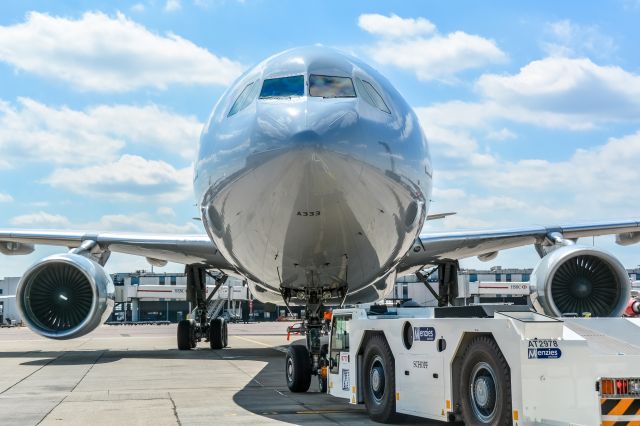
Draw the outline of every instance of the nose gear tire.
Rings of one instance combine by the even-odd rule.
[[[290,345],[287,351],[285,363],[285,371],[287,383],[289,390],[296,393],[305,392],[309,389],[311,381],[311,360],[309,352],[305,346],[301,345]]]

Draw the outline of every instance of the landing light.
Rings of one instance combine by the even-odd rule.
[[[60,294],[59,297],[61,299],[65,301],[69,300],[68,299],[64,294]]]

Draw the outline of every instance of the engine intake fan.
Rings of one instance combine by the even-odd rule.
[[[113,306],[114,287],[110,277],[99,264],[78,254],[67,253],[50,256],[33,265],[23,276],[17,288],[16,297],[17,306],[25,323],[35,332],[46,337],[57,339],[67,339],[81,336],[93,330],[105,321],[111,313]]]
[[[607,252],[590,247],[572,245],[558,248],[542,258],[532,273],[530,284],[531,290],[530,303],[538,310],[552,316],[578,315],[583,316],[588,314],[595,317],[617,317],[622,315],[629,299],[631,284],[626,270],[618,260]]]

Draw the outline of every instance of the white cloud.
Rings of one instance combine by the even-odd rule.
[[[518,73],[510,75],[484,74],[476,83],[476,89],[482,97],[474,102],[452,101],[416,109],[429,136],[435,126],[459,132],[463,129],[484,130],[489,139],[512,138],[511,134],[492,128],[496,123],[503,120],[550,128],[560,128],[572,130],[589,130],[607,123],[626,121],[638,123],[640,115],[640,76],[615,66],[600,66],[587,59],[549,57],[534,61],[521,68]]]
[[[0,202],[11,202],[13,201],[13,197],[9,194],[0,192]]]
[[[580,25],[567,19],[549,23],[545,27],[546,38],[542,43],[543,49],[551,56],[564,56],[569,57],[573,56],[592,55],[598,57],[609,57],[618,49],[613,38],[602,33],[596,25],[588,26]]]
[[[169,152],[177,153],[183,158],[191,160],[195,157],[199,136],[203,125],[193,116],[185,116],[173,113],[156,105],[139,106],[121,105],[113,106],[99,106],[90,108],[84,113],[92,123],[87,123],[102,132],[132,143],[156,148],[160,147]]]
[[[131,6],[131,10],[135,12],[144,12],[145,8],[145,5],[142,3],[137,3]]]
[[[167,0],[165,3],[164,10],[167,12],[173,12],[181,9],[182,5],[180,0]]]
[[[191,185],[192,167],[177,169],[165,162],[149,160],[133,155],[123,155],[120,159],[114,162],[93,166],[78,168],[62,168],[56,170],[44,181],[52,186],[90,197],[108,197],[112,199],[141,201],[148,200],[175,202],[189,198],[192,194]]]
[[[159,222],[152,216],[146,213],[137,213],[135,214],[114,214],[101,216],[98,221],[85,223],[74,223],[73,228],[77,230],[100,231],[135,232],[181,234],[189,233],[195,234],[204,232],[200,226],[193,222],[186,222],[182,224],[178,224],[169,222]],[[13,226],[21,226],[29,228],[40,227],[44,227],[53,229],[58,228],[64,228],[68,229],[71,225],[71,221],[67,217],[57,214],[52,214],[42,211],[16,216],[9,221]]]
[[[503,164],[486,175],[486,185],[498,188],[508,188],[530,192],[559,193],[570,193],[590,205],[614,203],[635,203],[635,197],[629,197],[638,193],[638,183],[640,179],[640,131],[620,138],[611,138],[604,144],[588,149],[578,149],[569,160],[555,162],[544,160],[523,160]]]
[[[362,28],[375,35],[384,36],[369,52],[376,62],[391,65],[414,72],[420,80],[449,80],[457,73],[468,69],[481,67],[494,63],[499,63],[506,60],[506,54],[497,47],[496,43],[492,40],[460,31],[453,32],[446,35],[442,35],[435,32],[435,26],[423,18],[401,18],[395,15],[388,17],[380,15],[361,15],[359,24]],[[434,33],[429,36],[424,36],[430,32]],[[428,24],[433,25],[432,30]]]
[[[474,166],[471,159],[464,165],[446,161],[436,164],[437,183],[448,189],[434,189],[434,198],[438,211],[458,211],[461,216],[445,223],[446,227],[467,226],[474,222],[497,227],[519,226],[533,224],[550,225],[589,220],[637,217],[637,198],[640,176],[640,131],[618,138],[610,138],[606,143],[587,149],[579,149],[568,159],[555,161],[531,158],[511,161],[493,157],[494,165],[487,167]],[[458,193],[456,188],[461,188],[465,191]]]
[[[180,234],[196,234],[204,232],[200,226],[193,222],[187,222],[180,224],[157,221],[155,217],[145,213],[123,215],[125,214],[103,215],[99,221],[81,225],[82,229],[102,231],[106,230],[122,232],[126,231],[137,232],[157,233]]]
[[[60,79],[82,90],[109,91],[126,91],[146,87],[165,88],[171,84],[210,84],[227,85],[242,71],[242,65],[227,58],[217,56],[205,49],[175,34],[159,35],[119,13],[114,18],[99,12],[88,12],[76,20],[35,12],[31,12],[24,23],[0,27],[0,59],[22,70],[50,78]]]
[[[159,207],[156,212],[159,216],[172,217],[176,217],[176,213],[175,212],[171,207],[165,207]]]
[[[70,227],[70,222],[64,215],[52,214],[42,211],[34,213],[21,215],[15,217],[10,220],[10,224],[15,226],[32,227]]]
[[[449,128],[436,125],[430,125],[431,121],[421,120],[425,129],[429,141],[434,145],[441,145],[443,148],[435,148],[440,150],[439,154],[451,158],[467,157],[470,152],[475,152],[478,147],[477,141],[463,131],[459,131]]]
[[[497,140],[499,141],[515,139],[516,139],[518,135],[506,128],[503,128],[499,130],[492,130],[487,133],[486,138],[490,140]]]
[[[359,16],[358,23],[359,27],[370,33],[387,37],[399,37],[414,36],[433,33],[436,29],[435,25],[425,18],[419,17],[415,19],[411,18],[402,18],[394,14],[388,16],[377,14],[364,14]]]
[[[13,159],[12,163],[34,160],[50,162],[54,164],[94,162],[112,158],[116,152],[124,146],[124,141],[91,130],[83,125],[84,113],[63,107],[59,109],[53,109],[30,99],[20,98],[19,102],[20,108],[16,108],[5,102],[0,102],[0,152],[3,157]]]
[[[433,190],[432,197],[436,202],[440,200],[456,200],[454,201],[460,200],[467,196],[464,190],[457,188],[442,188],[438,186],[434,186]]]
[[[476,85],[480,93],[506,107],[524,107],[532,110],[563,114],[575,115],[582,119],[585,115],[595,121],[604,120],[637,119],[640,114],[640,76],[628,72],[617,66],[600,66],[585,58],[579,59],[550,57],[534,61],[521,68],[518,74],[512,75],[487,74],[480,77]]]
[[[9,158],[12,162],[37,161],[58,164],[88,164],[115,160],[127,143],[162,149],[167,152],[177,154],[186,159],[194,159],[201,123],[194,117],[175,114],[155,105],[140,106],[120,105],[90,107],[83,111],[74,110],[67,107],[51,107],[27,98],[19,98],[18,108],[0,100],[0,157]]]
[[[508,102],[501,99],[483,99],[478,102],[451,102],[415,109],[433,146],[435,185],[445,185],[444,189],[434,189],[432,211],[459,211],[458,215],[441,223],[443,228],[472,227],[504,227],[536,224],[545,225],[573,223],[577,221],[637,217],[636,197],[640,180],[640,131],[623,137],[611,138],[604,143],[587,149],[579,149],[569,158],[552,160],[533,157],[507,160],[487,150],[487,140],[511,137],[509,129],[495,125],[505,120],[539,126],[584,130],[616,119],[606,111],[590,113],[572,113],[571,109],[559,110],[545,109],[544,102],[535,103],[526,99],[536,94],[521,95],[516,89],[511,89],[525,99],[515,103],[516,94]]]
[[[549,128],[560,128],[574,130],[587,130],[592,129],[606,117],[599,115],[587,116],[541,110],[536,110],[520,105],[505,103],[503,104],[495,100],[482,99],[475,102],[453,101],[435,104],[428,107],[419,107],[414,109],[425,127],[428,137],[434,127],[443,127],[451,129],[484,130],[490,133],[496,130],[492,126],[497,122],[503,120]]]

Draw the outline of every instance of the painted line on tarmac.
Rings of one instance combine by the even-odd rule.
[[[263,346],[280,352],[282,353],[286,353],[287,349],[283,347],[279,346],[273,346],[256,340],[241,336],[237,335],[233,336],[232,336],[243,340]]]

